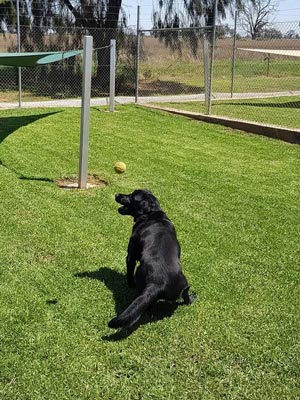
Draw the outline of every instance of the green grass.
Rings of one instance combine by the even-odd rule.
[[[187,61],[174,56],[174,60],[167,60],[162,56],[161,61],[141,62],[140,69],[140,95],[163,94],[172,95],[176,94],[193,93],[199,93],[204,92],[204,70],[203,63],[199,61]],[[234,87],[234,93],[257,92],[270,92],[291,91],[300,90],[299,84],[300,70],[298,59],[292,60],[273,59],[270,63],[270,67],[269,76],[267,76],[267,63],[262,59],[254,59],[250,60],[241,60],[237,59],[235,72]],[[215,60],[214,67],[213,92],[231,93],[231,60]],[[0,91],[0,102],[17,102],[18,98],[17,85],[15,90],[4,90]],[[27,90],[23,90],[22,95],[23,101],[49,100],[51,97],[48,92],[43,96],[39,96]],[[64,89],[61,89],[53,98],[68,97]],[[94,87],[94,97],[101,96],[98,89]],[[5,75],[2,79],[5,88],[5,82],[10,77]],[[132,83],[125,93],[132,92]],[[127,79],[130,75],[129,68],[127,71]],[[126,76],[126,65],[123,72]],[[117,95],[124,95],[122,91]],[[122,87],[124,88],[124,81]]]
[[[234,88],[234,92],[271,92],[293,90],[300,90],[299,83],[300,70],[299,63],[292,60],[272,60],[270,64],[269,76],[267,76],[267,63],[263,59],[259,60],[237,60],[235,69]],[[168,84],[170,88],[170,94],[174,94],[176,89],[176,84],[180,85],[180,90],[183,90],[181,86],[186,86],[187,92],[196,87],[203,90],[204,80],[204,68],[202,62],[190,62],[183,60],[175,60],[172,62],[141,63],[140,72],[140,84],[147,84],[151,87],[150,83],[158,81],[163,88]],[[231,92],[231,60],[216,60],[214,64],[213,90],[216,92]]]
[[[300,129],[300,97],[296,96],[288,96],[284,97],[276,97],[260,99],[248,99],[224,101],[212,101],[212,114],[222,116],[270,124],[278,125],[286,127]],[[204,102],[193,101],[184,103],[180,102],[165,103],[155,103],[163,107],[169,107],[181,110],[203,113],[206,113],[206,107]]]
[[[51,180],[77,173],[80,109],[41,109],[0,111],[0,136],[1,232],[0,239],[0,398],[5,400],[60,399],[146,400],[155,399],[189,400],[194,399],[295,399],[300,397],[299,374],[299,280],[300,250],[299,237],[300,155],[298,146],[132,106],[123,106],[114,114],[91,109],[91,122],[89,171],[105,178],[110,183],[106,188],[83,191],[65,191],[57,187]],[[107,327],[108,320],[127,305],[134,292],[126,288],[124,276],[127,241],[132,227],[131,218],[118,215],[114,195],[118,191],[127,192],[140,187],[148,187],[160,199],[161,205],[175,224],[182,247],[182,266],[198,299],[191,307],[178,307],[170,318],[163,318],[162,310],[144,317],[140,326],[130,334],[115,333]],[[113,163],[122,159],[127,165],[126,174],[118,175],[113,172]]]

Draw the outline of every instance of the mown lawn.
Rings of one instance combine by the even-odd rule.
[[[296,96],[287,96],[285,97],[274,97],[259,99],[242,99],[215,101],[212,102],[212,114],[222,116],[276,125],[293,128],[300,129],[300,97]],[[207,109],[204,102],[194,101],[183,103],[184,102],[161,103],[155,103],[163,107],[169,107],[182,110],[202,113],[206,113]]]
[[[69,191],[58,188],[52,180],[77,173],[80,109],[40,109],[1,111],[0,118],[0,210],[1,224],[0,247],[0,398],[5,400],[60,399],[146,400],[155,399],[295,399],[300,396],[299,373],[299,348],[300,182],[300,155],[298,146],[133,106],[123,106],[113,114],[92,108],[91,116],[89,171],[109,181],[107,188]],[[118,214],[113,194],[146,187],[152,190],[175,225],[182,248],[182,266],[198,299],[193,305],[173,310],[162,304],[147,314],[133,332],[115,333],[107,327],[108,320],[128,304],[134,293],[127,289],[124,276],[126,248],[132,225],[131,219]],[[114,174],[113,165],[119,159],[128,165],[124,175]]]

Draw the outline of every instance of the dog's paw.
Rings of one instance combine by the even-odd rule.
[[[191,293],[189,296],[189,304],[193,303],[197,298],[197,297],[196,293]]]
[[[184,293],[183,297],[182,295],[183,300],[183,304],[189,305],[193,303],[197,298],[197,295],[195,293],[187,294],[189,293]]]

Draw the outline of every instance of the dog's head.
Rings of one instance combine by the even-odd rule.
[[[158,201],[152,193],[148,190],[136,190],[129,195],[123,194],[116,194],[115,199],[122,206],[118,210],[119,213],[123,215],[131,215],[136,219],[142,216],[146,216],[151,213],[157,211],[161,211],[161,209]]]

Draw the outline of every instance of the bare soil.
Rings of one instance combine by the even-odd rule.
[[[78,176],[70,176],[72,177],[67,177],[58,178],[54,181],[60,188],[67,189],[78,189]],[[88,184],[88,188],[102,187],[106,187],[108,184],[108,182],[97,175],[95,174],[90,174],[89,173],[87,182]]]

